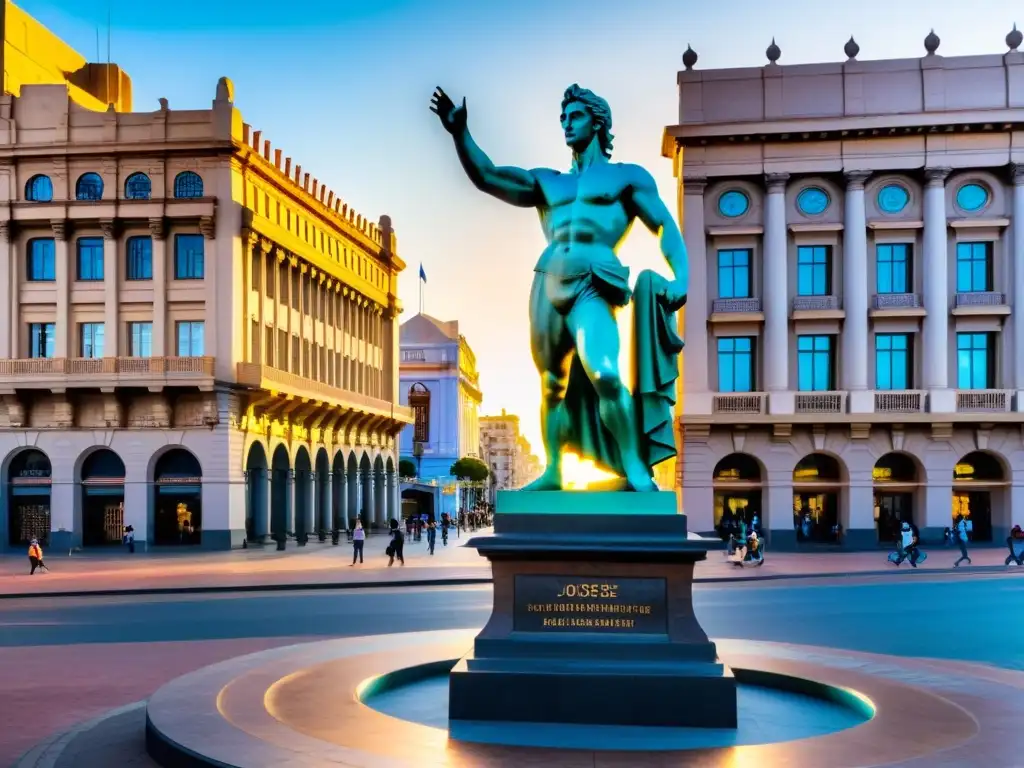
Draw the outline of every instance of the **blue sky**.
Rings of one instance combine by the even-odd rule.
[[[21,0],[20,5],[91,59],[96,57],[98,28],[100,59],[105,59],[108,6],[111,19],[111,58],[132,76],[135,110],[157,109],[157,98],[168,97],[171,109],[208,107],[220,75],[231,77],[242,118],[373,221],[383,212],[392,216],[407,269],[400,292],[408,317],[418,310],[418,263],[427,273],[425,311],[446,320],[456,319],[477,355],[488,414],[504,408],[521,414],[526,435],[536,443],[539,390],[529,357],[526,306],[533,265],[544,245],[534,213],[505,206],[476,192],[463,176],[447,136],[427,108],[433,86],[440,84],[453,96],[468,96],[470,127],[481,146],[499,163],[564,168],[569,161],[558,124],[560,96],[575,81],[609,99],[614,114],[615,159],[642,164],[653,172],[671,209],[675,206],[670,162],[659,157],[663,126],[676,122],[676,72],[688,42],[699,54],[698,68],[760,66],[773,34],[784,53],[780,64],[843,60],[843,45],[852,33],[861,47],[860,59],[921,56],[923,39],[932,26],[942,39],[939,54],[1005,53],[1004,38],[1015,19],[1024,25],[1024,5],[1006,0],[864,0],[843,4],[804,0],[705,2],[690,0],[516,0],[501,3],[484,0],[266,1],[178,0],[168,3],[128,1]],[[636,227],[620,256],[634,271],[662,265],[653,236]]]

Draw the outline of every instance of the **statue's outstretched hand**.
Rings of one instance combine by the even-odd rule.
[[[454,134],[465,128],[467,121],[467,110],[465,97],[460,106],[456,106],[452,100],[441,88],[437,87],[432,96],[430,110],[438,115],[443,126],[449,133]]]

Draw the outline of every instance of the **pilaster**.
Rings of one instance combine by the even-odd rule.
[[[11,243],[12,228],[10,220],[0,221],[0,307],[11,307],[7,320],[12,325],[4,332],[0,332],[0,359],[12,358],[11,347],[12,332],[17,324],[17,305],[20,298],[18,294],[18,284],[12,274],[13,261]]]
[[[1013,356],[1014,386],[1017,391],[1016,408],[1017,412],[1024,412],[1024,163],[1011,165],[1011,175],[1013,186],[1012,251],[1006,263],[1012,264],[1013,276]]]
[[[55,276],[56,298],[54,358],[66,358],[70,356],[71,348],[69,343],[70,321],[69,313],[70,261],[68,241],[69,227],[67,222],[63,220],[51,220],[51,227],[55,241]]]
[[[842,360],[842,389],[849,390],[850,410],[854,413],[874,412],[874,398],[868,387],[868,314],[869,306],[867,277],[868,265],[864,184],[871,174],[867,171],[858,170],[846,172],[847,185],[845,203],[843,265],[844,308],[847,315],[843,327]]]
[[[167,340],[166,317],[167,282],[168,267],[166,256],[166,231],[164,218],[153,218],[149,222],[152,245],[152,264],[153,298],[151,344],[153,357],[165,357]],[[126,349],[129,354],[138,355],[140,350]]]
[[[114,220],[101,220],[100,224],[103,235],[103,266],[105,311],[104,316],[104,328],[103,357],[116,358],[119,354],[120,347],[119,342],[119,264],[115,225]]]
[[[764,354],[765,388],[768,393],[768,407],[771,414],[785,414],[793,412],[793,398],[788,392],[789,355],[787,261],[787,240],[785,194],[789,173],[770,173],[765,176],[767,190],[765,216],[763,287],[765,320],[764,335]]]
[[[947,220],[945,206],[945,182],[952,170],[945,167],[925,168],[926,184],[924,199],[924,259],[923,268],[925,317],[923,327],[924,354],[923,359],[924,385],[929,391],[929,404],[931,412],[955,412],[955,392],[949,388],[948,373],[949,317]]]

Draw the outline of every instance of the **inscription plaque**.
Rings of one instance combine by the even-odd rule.
[[[610,634],[667,634],[667,584],[664,578],[585,578],[568,576],[516,575],[515,579],[513,627],[515,631],[532,632],[580,632]]]

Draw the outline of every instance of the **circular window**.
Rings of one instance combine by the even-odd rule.
[[[737,190],[732,190],[726,192],[719,197],[718,206],[720,214],[726,217],[733,218],[741,216],[747,212],[749,208],[749,197],[744,193]]]
[[[977,183],[970,183],[962,186],[958,189],[956,196],[957,205],[964,211],[973,212],[982,209],[989,202],[989,194],[986,188]]]
[[[902,186],[894,184],[890,184],[883,187],[878,193],[877,199],[878,207],[885,213],[893,214],[898,213],[904,209],[909,202],[909,192]]]
[[[830,201],[828,194],[822,188],[812,187],[808,187],[801,191],[797,197],[797,206],[802,213],[812,216],[821,214],[828,208]]]

